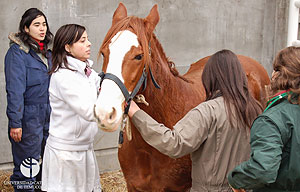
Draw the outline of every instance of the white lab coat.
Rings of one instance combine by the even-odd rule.
[[[101,190],[98,167],[93,148],[94,137],[98,130],[94,117],[93,109],[97,98],[97,94],[100,84],[100,79],[94,69],[89,77],[85,75],[85,71],[86,63],[72,57],[67,56],[68,63],[70,68],[77,71],[72,71],[67,69],[61,68],[56,72],[52,74],[49,89],[51,110],[50,120],[49,135],[44,154],[44,159],[42,179],[42,189],[49,192],[60,191],[85,192],[94,190],[94,192]],[[92,66],[92,61],[88,60],[89,65]]]

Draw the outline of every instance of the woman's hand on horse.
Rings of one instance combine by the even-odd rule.
[[[243,189],[236,189],[232,188],[233,192],[247,192]]]
[[[137,104],[133,101],[131,101],[130,106],[128,113],[129,117],[132,117],[136,111],[137,113],[138,109],[139,111],[140,109]]]
[[[10,137],[16,142],[20,142],[21,141],[22,133],[22,128],[11,128],[10,131]]]

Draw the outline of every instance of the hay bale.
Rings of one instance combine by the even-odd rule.
[[[102,188],[103,190],[103,192],[127,192],[127,189],[125,180],[122,172],[120,171],[111,171],[113,172],[108,172],[100,174]]]
[[[122,171],[118,170],[119,171],[114,171],[102,173],[100,175],[102,188],[103,190],[103,192],[127,192],[126,184]],[[7,171],[0,171],[0,191],[3,192],[12,192],[14,191],[12,186],[10,185],[9,178],[12,173],[13,172]]]
[[[10,184],[10,178],[9,178],[12,173],[9,171],[0,171],[0,191],[3,192],[12,192],[14,191],[12,186]]]

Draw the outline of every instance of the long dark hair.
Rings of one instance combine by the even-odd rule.
[[[55,72],[60,68],[66,68],[71,70],[73,69],[70,69],[67,61],[67,57],[68,53],[65,49],[65,45],[69,45],[71,46],[79,40],[86,29],[84,28],[86,27],[76,24],[66,24],[59,28],[55,35],[54,40],[52,54],[52,67],[49,73],[51,74]]]
[[[247,78],[239,61],[236,55],[232,51],[228,50],[221,50],[212,55],[207,62],[204,68],[202,76],[202,80],[206,93],[206,100],[213,99],[221,95],[223,96],[225,103],[230,122],[232,125],[234,116],[243,122],[250,128],[253,121],[262,111],[262,107],[253,97],[250,93],[248,89],[248,83]]]
[[[300,96],[299,98],[300,90],[300,47],[296,47],[292,46],[283,49],[277,54],[273,63],[273,73],[270,86],[271,87],[270,94],[272,96],[278,92],[282,90],[289,90],[293,92],[293,100],[293,102],[291,97],[292,95],[290,93],[288,98],[290,102],[296,104],[300,105]],[[296,97],[295,99],[294,97],[295,95]]]
[[[41,52],[45,57],[48,46],[48,44],[51,42],[53,35],[50,30],[47,19],[43,12],[36,8],[31,8],[27,10],[26,10],[22,17],[22,18],[19,24],[19,31],[17,35],[24,43],[26,45],[37,52]],[[42,52],[37,42],[31,38],[29,34],[25,31],[25,25],[28,29],[31,24],[33,20],[41,16],[42,16],[45,18],[47,29],[45,38],[42,42],[44,43],[44,47],[45,47]]]

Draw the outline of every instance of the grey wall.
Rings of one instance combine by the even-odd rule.
[[[160,21],[156,29],[156,33],[166,53],[175,63],[181,73],[185,72],[190,64],[223,48],[230,49],[236,53],[249,56],[261,62],[270,74],[272,61],[276,52],[284,47],[286,43],[286,36],[288,9],[288,0],[183,0],[123,0],[129,14],[143,17],[147,16],[153,5],[158,4],[160,16]],[[95,61],[94,69],[99,72],[101,68],[101,61],[97,62],[97,52],[103,39],[111,24],[112,16],[118,5],[119,0],[20,0],[0,0],[0,36],[2,43],[0,47],[0,152],[0,169],[11,168],[12,159],[10,149],[10,144],[7,137],[7,120],[5,112],[6,104],[6,99],[4,75],[4,57],[8,47],[8,32],[16,32],[21,17],[25,10],[31,7],[36,7],[42,10],[48,18],[53,35],[61,25],[68,23],[77,23],[86,26],[89,37],[93,45],[91,59]],[[100,131],[96,137],[95,147],[99,162],[100,171],[114,170],[119,168],[116,154],[118,137],[117,133],[104,133]]]

